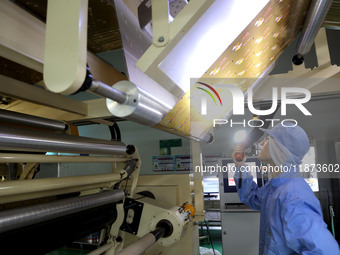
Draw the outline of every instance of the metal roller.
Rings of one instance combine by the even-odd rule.
[[[76,192],[98,188],[111,185],[109,183],[114,183],[119,181],[122,179],[120,173],[111,173],[109,174],[86,175],[82,176],[71,176],[56,178],[47,178],[24,180],[8,181],[4,182],[0,182],[0,203],[7,203],[51,196]]]
[[[164,228],[160,227],[145,235],[141,238],[129,246],[125,248],[116,255],[141,255],[156,242],[159,238],[163,237],[165,232]]]
[[[47,155],[28,154],[16,153],[18,154],[12,153],[0,153],[0,163],[27,163],[31,162],[48,163],[86,163],[114,163],[125,162],[131,159],[129,158],[115,157],[93,156],[69,156],[55,155],[51,155],[45,156]]]
[[[67,129],[68,125],[61,121],[55,120],[29,115],[11,111],[4,110],[0,109],[0,121],[5,122],[17,124],[30,126],[42,128],[52,130],[59,131],[63,131]]]
[[[312,46],[319,30],[328,12],[328,11],[332,4],[333,0],[313,0],[309,9],[306,19],[305,18],[304,26],[303,30],[301,34],[301,38],[298,45],[298,53],[302,55],[308,53]]]
[[[6,245],[8,252],[10,249],[10,254],[45,254],[48,252],[80,239],[88,235],[99,231],[104,228],[113,224],[117,218],[116,202],[86,210],[73,214],[57,218],[49,221],[36,224],[0,234],[1,243]],[[20,239],[20,245],[18,245],[18,237],[24,237]]]
[[[88,255],[99,255],[104,254],[104,252],[108,251],[115,246],[114,245],[112,242],[110,242],[93,251],[87,254]]]
[[[126,94],[128,97],[125,103],[122,104],[108,98],[106,99],[106,103],[109,110],[113,115],[133,121],[146,125],[151,126],[160,123],[161,121],[172,108],[168,106],[159,101],[159,100],[147,92],[138,87],[130,81],[120,81],[114,84],[113,88]]]
[[[96,80],[93,80],[89,88],[89,90],[96,94],[115,101],[121,104],[125,103],[127,100],[127,95],[124,93],[106,84]]]
[[[149,248],[161,238],[163,237],[166,238],[172,235],[173,231],[173,226],[171,222],[165,219],[159,221],[156,225],[156,229],[148,233],[135,242],[125,248],[118,253],[117,255],[142,255]],[[99,255],[96,253],[92,254],[95,255]]]
[[[116,255],[141,255],[156,242],[156,238],[155,237],[152,233],[148,233],[137,241],[125,248]]]
[[[123,199],[125,195],[124,191],[120,190],[110,190],[112,191],[107,191],[97,194],[87,196],[72,198],[64,199],[44,204],[42,204],[26,207],[13,209],[0,212],[0,233],[2,233],[16,229],[19,229],[31,225],[50,220],[60,217],[83,211],[84,210],[97,207],[108,204],[117,202]]]
[[[126,146],[121,142],[81,137],[64,134],[47,132],[34,130],[28,130],[21,128],[5,127],[7,126],[0,126],[0,150],[30,151],[49,152],[83,153],[84,154],[103,154],[105,155],[122,154],[126,153]]]

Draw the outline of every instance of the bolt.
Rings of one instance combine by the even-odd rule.
[[[160,36],[158,39],[159,42],[164,42],[164,40],[165,40],[163,36]]]
[[[227,232],[225,231],[222,232],[224,233],[222,234],[227,235]]]

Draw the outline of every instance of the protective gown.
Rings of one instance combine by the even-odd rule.
[[[269,151],[273,160],[276,164],[285,166],[285,172],[281,174],[277,177],[267,182],[264,186],[259,188],[248,171],[243,171],[239,167],[235,175],[236,186],[238,187],[240,179],[240,172],[242,172],[242,188],[237,190],[241,201],[253,209],[261,211],[260,230],[259,254],[273,254],[277,255],[282,254],[286,255],[295,254],[311,254],[340,255],[339,247],[336,241],[328,230],[323,218],[320,203],[307,183],[300,176],[298,167],[303,157],[307,152],[310,146],[308,138],[304,131],[299,126],[286,128],[280,125],[276,125],[272,130],[262,130],[269,135]]]

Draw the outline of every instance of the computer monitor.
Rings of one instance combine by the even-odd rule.
[[[233,192],[237,192],[236,185],[234,178],[235,171],[236,169],[235,164],[232,159],[228,158],[227,159],[225,158],[226,159],[221,159],[221,166],[224,171],[223,172],[223,180],[224,192],[227,193]],[[247,158],[247,159],[245,163],[246,167],[249,167],[250,171],[250,172],[253,177],[254,182],[260,187],[262,186],[262,182],[261,165],[260,161],[256,158],[252,157]]]
[[[205,199],[219,199],[219,180],[217,176],[212,176],[210,177],[204,177],[203,180],[203,187],[204,195]]]

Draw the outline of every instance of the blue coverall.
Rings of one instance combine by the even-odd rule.
[[[258,187],[250,173],[242,171],[242,187],[238,191],[241,202],[247,205],[253,209],[261,211],[260,230],[259,254],[269,255],[273,254],[277,255],[281,254],[288,255],[293,254],[314,255],[318,254],[327,255],[340,255],[339,247],[336,241],[328,230],[326,224],[324,223],[320,204],[307,183],[299,175],[299,173],[292,172],[282,173],[277,177],[269,181],[262,187]],[[234,177],[238,188],[240,171],[239,167]]]

